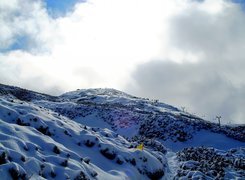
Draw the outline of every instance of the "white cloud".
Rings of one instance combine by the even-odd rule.
[[[130,73],[134,68],[136,64],[147,61],[153,57],[157,57],[161,55],[163,45],[162,38],[166,38],[167,20],[170,15],[174,13],[177,8],[174,1],[167,1],[155,0],[150,3],[147,1],[128,0],[124,1],[105,0],[105,1],[92,0],[85,3],[78,3],[72,12],[63,17],[56,19],[50,18],[40,1],[30,1],[25,3],[19,8],[14,7],[10,10],[7,10],[8,16],[17,20],[12,25],[10,18],[2,23],[7,25],[11,32],[8,40],[11,42],[6,44],[8,46],[15,41],[19,34],[28,36],[30,44],[24,54],[29,52],[32,60],[24,61],[29,63],[24,65],[18,61],[23,72],[27,73],[30,65],[36,70],[32,70],[41,77],[54,80],[54,84],[61,79],[64,83],[58,84],[63,90],[70,90],[76,87],[113,87],[121,89],[130,77]],[[3,61],[8,61],[10,67],[15,64],[8,59],[15,58],[16,53],[11,52],[7,56],[3,53],[1,57]],[[78,69],[82,70],[87,69],[94,72],[94,77],[88,76],[88,73],[74,73]],[[21,0],[16,1],[16,6],[21,5]],[[48,50],[48,54],[42,51]],[[24,55],[20,57],[26,59]],[[19,28],[13,28],[14,25]],[[42,62],[36,62],[41,59]],[[21,82],[26,79],[22,79]]]
[[[1,26],[0,31],[0,50],[11,48],[11,46],[17,43],[23,43],[17,41],[25,41],[23,49],[33,50],[34,51],[47,50],[50,46],[51,42],[52,42],[50,34],[54,29],[55,23],[48,15],[41,1],[25,0],[2,0],[0,3],[0,22]]]
[[[172,18],[170,28],[171,43],[169,42],[170,47],[177,49],[177,55],[168,57],[179,59],[178,63],[168,62],[159,60],[146,63],[139,66],[133,74],[133,81],[128,86],[128,90],[133,93],[160,99],[169,103],[187,107],[189,111],[204,115],[211,120],[217,115],[222,115],[224,122],[229,122],[244,123],[245,114],[243,110],[245,95],[245,73],[244,71],[245,65],[244,61],[245,57],[244,51],[245,43],[245,25],[244,21],[245,15],[242,11],[239,6],[223,1],[220,4],[222,10],[217,11],[214,16],[214,11],[204,11],[203,8],[207,6],[208,0],[196,8],[199,4],[195,3],[184,10]]]

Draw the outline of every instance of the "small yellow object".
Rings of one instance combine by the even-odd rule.
[[[136,149],[143,150],[144,146],[144,144],[142,143],[139,145],[138,145]]]

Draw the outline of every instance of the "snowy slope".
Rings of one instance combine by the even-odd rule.
[[[183,142],[190,140],[201,130],[217,133],[245,142],[245,126],[230,126],[224,125],[220,127],[217,124],[206,121],[196,116],[180,110],[172,106],[153,100],[135,97],[113,89],[90,89],[88,90],[79,90],[66,93],[58,97],[60,101],[33,100],[34,103],[52,110],[83,124],[91,125],[91,121],[107,122],[114,131],[131,138],[136,135],[141,134],[149,138],[156,137],[165,140],[170,140],[174,142],[178,141]]]
[[[196,116],[180,110],[172,106],[153,100],[135,97],[113,89],[83,89],[66,93],[60,96],[51,96],[0,84],[0,176],[8,179],[17,169],[20,177],[24,177],[36,179],[40,178],[71,179],[152,179],[207,178],[220,178],[225,177],[229,179],[245,176],[240,170],[244,169],[245,148],[245,125],[229,126],[216,124],[204,120]],[[219,169],[220,164],[211,164],[212,169],[205,169],[205,163],[209,165],[211,160],[204,155],[197,159],[188,156],[185,152],[200,153],[200,151],[210,153],[216,158],[224,159],[230,162]],[[146,148],[142,151],[134,148],[143,141]],[[225,159],[230,154],[233,158]]]
[[[64,179],[68,178],[72,179],[84,177],[88,179],[98,178],[99,179],[147,179],[154,176],[163,177],[166,165],[164,154],[157,152],[153,152],[148,149],[141,151],[134,148],[129,148],[133,145],[119,135],[107,129],[95,128],[86,127],[56,113],[44,108],[36,106],[35,104],[14,99],[7,97],[1,97],[0,100],[0,164],[0,176],[4,179],[10,179],[10,175],[35,179],[43,177],[48,179],[53,178],[60,179]]]

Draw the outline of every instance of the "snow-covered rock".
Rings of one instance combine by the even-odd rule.
[[[189,178],[194,179],[198,177],[206,179],[232,179],[245,178],[245,171],[244,173],[245,166],[245,148],[232,149],[228,151],[221,151],[213,148],[209,148],[201,147],[196,148],[190,147],[192,148],[187,148],[177,153],[178,159],[182,162],[180,167],[175,177],[176,179],[183,178]]]
[[[153,152],[147,148],[142,151],[134,148],[130,148],[131,143],[126,140],[121,136],[115,133],[110,130],[106,129],[85,126],[75,122],[70,119],[48,109],[36,105],[32,103],[19,100],[10,97],[0,96],[0,176],[6,179],[16,178],[25,179],[39,179],[43,178],[48,179],[52,178],[61,179],[95,179],[130,179],[133,173],[133,179],[148,179],[154,177],[160,178],[164,176],[165,169],[167,164],[163,154],[159,152]]]
[[[0,85],[0,177],[4,179],[57,179],[166,179],[199,179],[204,178],[208,179],[217,178],[235,179],[244,177],[244,169],[245,125],[219,125],[202,119],[196,116],[155,100],[151,100],[144,98],[135,97],[113,89],[83,89],[66,93],[60,96],[52,96],[10,86]],[[140,150],[136,148],[140,143],[144,143],[144,149]]]

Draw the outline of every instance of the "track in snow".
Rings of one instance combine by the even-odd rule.
[[[169,168],[168,174],[166,175],[166,179],[173,179],[177,172],[178,166],[179,168],[179,163],[177,159],[176,153],[172,151],[169,148],[168,151],[166,155],[167,160]]]

